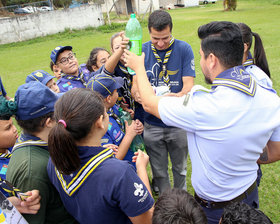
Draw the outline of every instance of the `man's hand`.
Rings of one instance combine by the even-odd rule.
[[[144,66],[145,53],[143,51],[141,56],[138,56],[132,52],[128,51],[129,50],[124,50],[124,56],[125,66],[128,67],[136,72],[137,68],[142,67],[140,66]]]

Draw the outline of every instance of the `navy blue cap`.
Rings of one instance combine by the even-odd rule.
[[[105,98],[109,95],[111,95],[115,89],[118,89],[122,87],[124,83],[124,81],[122,77],[114,77],[104,74],[98,74],[93,77],[88,81],[87,88],[98,92]]]
[[[54,111],[54,105],[58,98],[58,95],[54,93],[51,89],[44,85],[40,82],[36,81],[32,81],[19,86],[19,87],[15,95],[15,102],[17,103],[18,107],[16,115],[17,119],[22,120],[26,120],[33,119]]]
[[[72,50],[72,46],[59,46],[55,48],[51,53],[50,57],[53,63],[56,64],[57,59],[60,53],[61,53],[66,50]]]
[[[47,85],[48,82],[54,78],[56,78],[45,71],[41,70],[37,70],[31,73],[31,74],[27,76],[26,81],[26,83],[33,81],[38,81],[44,84],[45,85]]]

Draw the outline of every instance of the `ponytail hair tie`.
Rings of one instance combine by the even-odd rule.
[[[67,125],[66,122],[63,120],[61,119],[57,122],[63,124],[63,125],[66,129]]]

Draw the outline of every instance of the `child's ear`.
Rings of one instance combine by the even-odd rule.
[[[104,115],[101,115],[95,123],[94,127],[95,126],[97,128],[99,128],[104,129],[103,118],[104,120]]]
[[[97,71],[99,68],[95,65],[93,65],[91,66],[94,71]]]
[[[105,99],[106,102],[110,104],[111,102],[111,95],[108,95]]]
[[[55,121],[49,117],[50,118],[47,118],[44,124],[44,127],[51,128],[55,125]]]

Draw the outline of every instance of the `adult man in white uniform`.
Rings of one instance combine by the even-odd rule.
[[[213,22],[199,27],[198,34],[201,40],[201,59],[200,63],[204,75],[207,82],[212,84],[212,90],[208,91],[202,87],[194,86],[189,94],[181,97],[156,97],[151,88],[147,88],[148,82],[143,64],[144,56],[138,57],[126,51],[126,57],[127,65],[136,71],[138,88],[145,111],[153,114],[167,124],[187,130],[189,150],[192,163],[192,182],[196,195],[196,200],[201,204],[208,218],[208,223],[218,224],[224,207],[232,201],[243,201],[253,207],[258,207],[258,194],[256,185],[257,171],[257,161],[265,148],[265,156],[260,158],[260,163],[267,163],[276,161],[280,159],[280,100],[278,96],[270,91],[258,85],[245,70],[242,65],[243,46],[241,33],[237,25],[230,22]]]

